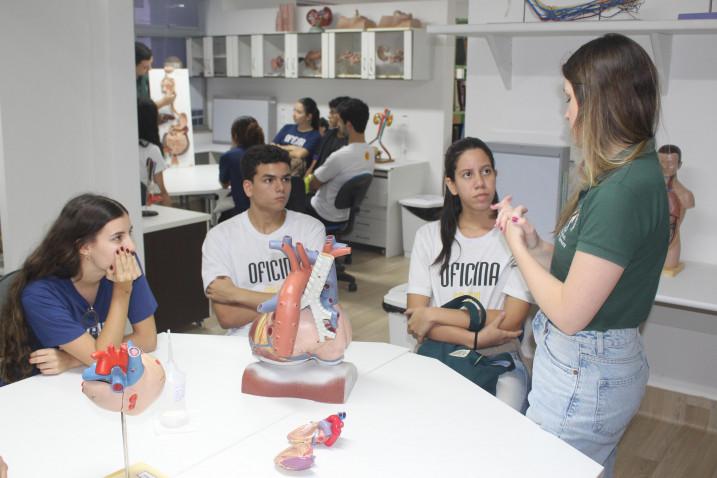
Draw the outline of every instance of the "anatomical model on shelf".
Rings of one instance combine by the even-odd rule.
[[[278,55],[270,61],[272,73],[279,73],[282,68],[283,68],[284,64],[284,59],[282,55]]]
[[[668,276],[676,276],[684,267],[684,263],[680,262],[681,244],[680,228],[687,210],[695,206],[695,199],[693,193],[684,186],[677,178],[677,171],[682,167],[682,153],[679,147],[672,145],[665,145],[659,148],[658,154],[668,194],[670,221],[670,243],[662,273]]]
[[[390,47],[386,46],[379,46],[377,49],[377,57],[382,61],[386,63],[403,63],[404,59],[404,50],[400,48],[391,49]]]
[[[281,241],[272,241],[269,247],[282,251],[290,261],[290,271],[278,294],[256,309],[263,314],[253,322],[249,334],[249,341],[252,352],[260,361],[249,365],[244,372],[242,382],[242,392],[256,395],[304,398],[323,402],[343,403],[347,398],[358,374],[354,365],[343,361],[344,352],[351,341],[351,324],[338,302],[338,291],[334,259],[350,253],[350,247],[336,242],[333,236],[328,236],[322,251],[307,251],[300,242],[293,246],[291,238],[286,237]]]
[[[320,50],[309,50],[304,56],[299,58],[299,61],[303,61],[306,68],[318,73],[322,72],[321,71],[321,60],[322,56]]]
[[[378,26],[380,28],[421,28],[422,24],[420,20],[413,18],[412,14],[403,12],[397,9],[391,16],[381,16]]]
[[[312,9],[308,12],[306,18],[307,22],[311,25],[309,32],[323,32],[325,27],[329,26],[332,22],[333,16],[331,9],[329,7],[325,7],[320,10]]]
[[[364,30],[364,29],[376,27],[376,23],[373,21],[359,14],[357,9],[353,17],[340,16],[337,21],[335,28],[338,29],[359,29]]]
[[[375,113],[373,119],[374,124],[378,125],[378,128],[376,136],[369,144],[373,144],[374,142],[378,142],[381,148],[387,154],[387,159],[382,159],[380,150],[377,151],[375,162],[378,163],[387,163],[393,161],[391,154],[382,142],[382,138],[386,128],[391,126],[393,122],[393,115],[390,109],[386,108],[382,113]]]

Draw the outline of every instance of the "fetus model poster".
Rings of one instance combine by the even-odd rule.
[[[195,163],[193,147],[193,134],[191,118],[191,111],[189,77],[187,69],[176,69],[169,65],[162,69],[152,69],[149,74],[151,98],[156,102],[165,97],[174,97],[173,101],[169,105],[161,107],[159,111],[160,120],[159,133],[166,162],[171,167],[178,167],[193,166]],[[162,122],[162,118],[167,120]]]

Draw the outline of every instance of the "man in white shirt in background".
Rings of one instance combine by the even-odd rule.
[[[340,103],[337,107],[339,118],[338,125],[342,135],[348,138],[348,144],[334,152],[328,157],[323,165],[316,169],[309,183],[311,191],[316,191],[307,208],[307,213],[319,219],[326,224],[348,221],[350,213],[349,208],[339,210],[335,206],[335,200],[341,187],[352,178],[361,174],[373,173],[375,157],[375,148],[367,144],[365,138],[365,130],[369,116],[369,108],[362,100],[351,98]]]
[[[285,209],[291,190],[290,158],[287,152],[274,145],[257,145],[248,149],[241,160],[244,191],[251,202],[248,210],[214,227],[208,232],[202,248],[202,276],[204,289],[220,325],[232,334],[247,335],[250,323],[260,314],[256,311],[258,305],[271,298],[279,289],[290,270],[288,258],[279,250],[270,249],[269,240],[281,241],[284,236],[290,236],[294,244],[301,242],[307,250],[322,250],[325,238],[324,225],[315,218]]]

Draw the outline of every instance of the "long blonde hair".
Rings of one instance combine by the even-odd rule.
[[[599,183],[606,174],[629,163],[643,151],[647,143],[654,137],[658,122],[660,102],[657,72],[653,62],[641,46],[626,36],[611,33],[586,43],[573,54],[562,67],[563,76],[572,86],[578,106],[578,111],[573,128],[573,136],[582,150],[583,159],[580,165],[578,186],[562,210],[555,231],[560,231],[576,210],[580,192]],[[627,154],[616,154],[625,147],[629,148]]]

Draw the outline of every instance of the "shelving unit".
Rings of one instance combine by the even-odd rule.
[[[663,95],[668,94],[673,35],[717,34],[717,22],[707,20],[703,21],[696,20],[642,21],[636,20],[605,20],[601,21],[583,21],[540,23],[500,23],[445,25],[427,25],[428,34],[456,35],[461,36],[485,38],[497,65],[502,81],[509,91],[512,86],[512,60],[513,38],[522,37],[565,36],[591,36],[614,32],[629,35],[648,35],[652,45],[654,60],[660,76]]]

